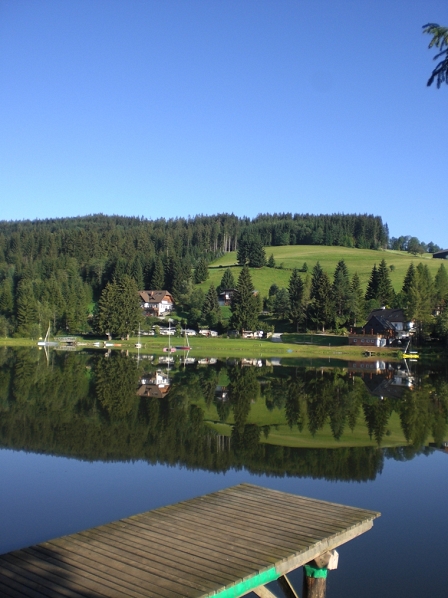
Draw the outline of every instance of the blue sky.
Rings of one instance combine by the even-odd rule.
[[[0,219],[32,219],[97,213],[135,215],[152,218],[228,212],[252,217],[262,212],[333,213],[374,213],[388,223],[392,237],[407,233],[448,248],[447,170],[448,86],[426,88],[435,52],[426,48],[431,39],[420,32],[427,21],[448,25],[447,0],[143,0],[0,0]]]

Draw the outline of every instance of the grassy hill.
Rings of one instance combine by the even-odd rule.
[[[395,266],[389,274],[396,293],[401,289],[406,272],[411,262],[415,265],[421,262],[427,265],[434,277],[443,260],[433,259],[432,254],[413,256],[405,252],[390,250],[368,250],[331,246],[312,246],[299,245],[295,246],[265,247],[267,257],[273,254],[277,265],[275,269],[265,267],[258,269],[250,269],[254,286],[263,296],[267,296],[269,288],[274,282],[280,287],[287,287],[292,270],[295,266],[300,269],[306,261],[310,272],[318,260],[332,280],[337,261],[344,259],[346,263],[351,277],[356,271],[365,290],[374,264],[378,264],[384,258],[388,266]],[[218,287],[226,267],[231,267],[236,281],[241,268],[237,265],[236,252],[230,252],[211,264],[209,270],[210,276],[208,280],[200,285],[206,291],[212,283]],[[283,269],[279,267],[282,263]]]

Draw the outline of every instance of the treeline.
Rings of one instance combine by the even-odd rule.
[[[357,272],[351,276],[343,259],[338,262],[332,278],[323,270],[318,262],[311,271],[303,279],[297,269],[293,270],[288,288],[280,288],[275,284],[271,285],[268,296],[264,301],[264,308],[274,313],[278,318],[288,319],[295,324],[297,330],[316,329],[332,329],[338,332],[345,332],[348,328],[362,326],[370,311],[382,307],[403,309],[409,321],[416,321],[417,336],[420,340],[432,334],[444,339],[448,340],[448,273],[442,262],[434,278],[426,264],[420,263],[416,266],[411,263],[404,278],[402,288],[397,294],[394,290],[390,276],[391,269],[383,258],[378,266],[374,263],[365,293],[361,287]]]
[[[0,336],[11,335],[39,337],[52,321],[52,330],[72,333],[90,331],[93,321],[93,308],[107,285],[128,275],[139,289],[148,288],[167,289],[177,297],[191,296],[193,282],[192,273],[202,260],[207,263],[226,252],[236,250],[243,239],[255,239],[263,246],[297,244],[340,245],[375,249],[387,246],[388,232],[380,217],[369,215],[312,215],[284,214],[262,215],[252,219],[226,214],[188,218],[148,220],[144,218],[131,218],[100,215],[75,218],[31,221],[0,222]]]

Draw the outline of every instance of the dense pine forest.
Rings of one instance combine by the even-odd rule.
[[[379,217],[368,215],[311,215],[285,214],[261,215],[254,219],[242,218],[227,214],[189,218],[149,220],[145,218],[106,216],[101,214],[83,217],[29,221],[0,222],[0,335],[32,336],[38,337],[51,320],[53,331],[86,332],[94,328],[93,312],[103,290],[111,281],[133,280],[137,288],[165,288],[177,296],[184,292],[200,257],[208,262],[228,251],[237,251],[241,240],[254,239],[266,246],[297,244],[336,245],[377,249],[388,244],[388,229]]]
[[[272,256],[267,260],[265,247],[291,245],[321,245],[364,249],[405,248],[415,254],[439,249],[431,242],[427,247],[412,237],[389,238],[387,225],[376,215],[334,215],[264,214],[252,219],[226,214],[165,220],[101,215],[32,221],[0,222],[0,335],[37,338],[44,334],[49,322],[54,333],[103,333],[125,336],[138,329],[142,316],[137,291],[143,289],[166,289],[173,295],[177,311],[186,326],[216,326],[223,332],[222,314],[217,301],[217,291],[212,284],[206,294],[196,286],[208,278],[208,264],[228,252],[236,252],[238,264],[249,268],[276,267]],[[237,289],[231,306],[232,316],[226,325],[240,330],[260,328],[259,315],[262,310],[272,312],[277,319],[289,319],[295,329],[332,329],[342,332],[349,327],[360,324],[370,309],[384,305],[408,309],[410,318],[422,320],[421,337],[433,330],[432,313],[441,313],[448,299],[448,278],[443,266],[434,283],[426,266],[410,267],[399,296],[394,293],[384,259],[377,270],[375,265],[365,297],[356,274],[351,277],[342,259],[336,269],[333,283],[317,262],[312,272],[294,270],[287,290],[272,284],[268,297],[255,296],[248,268],[243,268],[240,279],[234,280],[229,270],[225,272],[220,287]],[[440,332],[445,335],[445,319]]]

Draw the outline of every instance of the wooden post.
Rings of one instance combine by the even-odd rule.
[[[303,582],[303,598],[326,598],[326,578],[317,578],[309,577],[304,573]]]
[[[336,569],[338,565],[338,552],[335,550],[334,550],[323,553],[304,566],[303,589],[303,598],[326,598],[326,580],[328,570]]]

